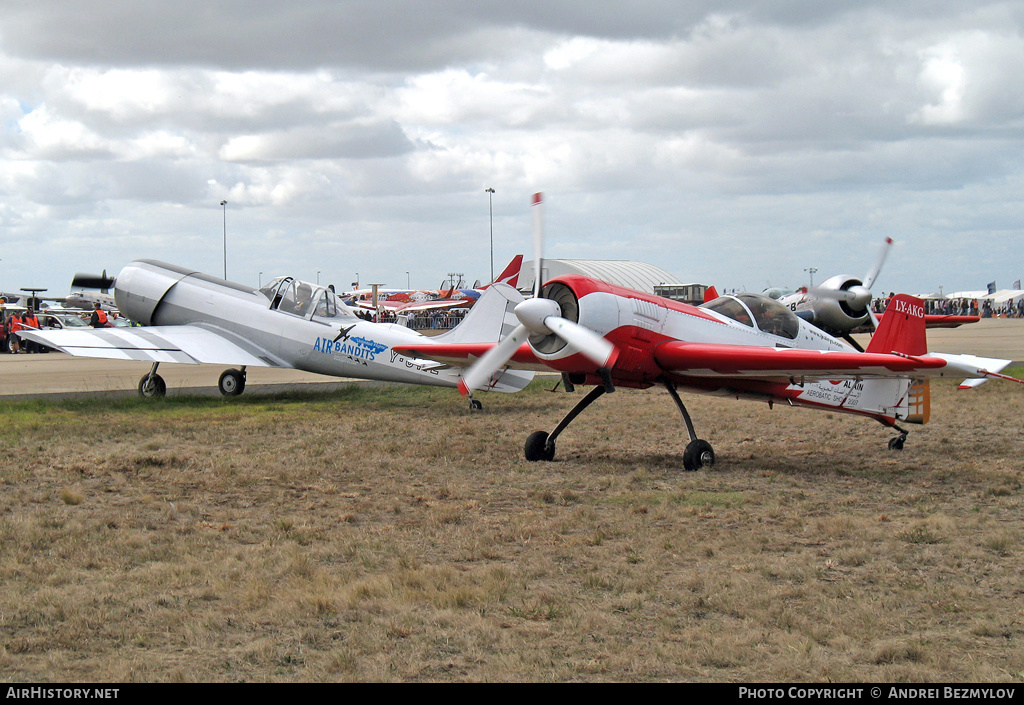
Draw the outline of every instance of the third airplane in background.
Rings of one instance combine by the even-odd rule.
[[[856,329],[867,327],[874,332],[882,316],[874,313],[871,308],[873,297],[871,289],[886,259],[893,242],[891,238],[887,238],[872,266],[862,279],[849,275],[843,274],[830,277],[817,286],[809,289],[805,287],[795,292],[777,289],[768,289],[764,293],[774,299],[800,317],[828,333],[843,339],[856,349],[861,350],[861,346],[850,336]],[[935,315],[926,313],[924,316],[926,327],[955,327],[980,320],[978,316]]]
[[[459,288],[461,284],[453,281],[449,286],[434,290],[389,289],[376,288],[377,306],[373,302],[373,289],[359,289],[343,295],[345,302],[356,307],[373,310],[379,307],[397,314],[431,310],[448,310],[458,308],[467,308],[473,305],[491,284],[476,288]],[[517,255],[494,281],[516,288],[524,255]]]
[[[929,377],[966,377],[979,382],[998,374],[1010,361],[927,352],[924,311],[920,300],[904,295],[895,297],[865,353],[859,351],[806,322],[777,301],[761,295],[723,296],[698,307],[576,275],[555,277],[513,310],[521,324],[498,344],[399,345],[396,352],[468,366],[459,390],[472,398],[472,390],[487,389],[510,368],[559,371],[568,391],[578,384],[594,387],[550,432],[538,431],[526,438],[526,460],[553,460],[556,439],[580,412],[599,397],[618,388],[646,388],[660,384],[669,392],[684,420],[690,440],[683,455],[684,469],[693,470],[715,463],[712,446],[698,436],[678,390],[861,415],[876,420],[899,433],[888,442],[891,449],[902,449],[907,433],[898,423],[926,423],[930,412]],[[541,271],[540,196],[534,198],[534,246],[537,271]]]

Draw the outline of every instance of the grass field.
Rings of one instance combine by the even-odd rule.
[[[1024,579],[1021,572],[1024,386],[993,382],[968,393],[934,382],[932,423],[912,429],[904,452],[886,450],[890,430],[863,418],[685,395],[698,429],[716,448],[717,466],[694,473],[680,471],[686,433],[666,392],[621,390],[592,406],[560,438],[555,463],[526,463],[521,448],[528,431],[551,428],[579,395],[551,394],[549,379],[517,395],[487,395],[483,412],[471,413],[451,390],[355,386],[340,394],[248,397],[1,404],[0,523],[0,679],[8,681],[914,681],[1024,681]]]

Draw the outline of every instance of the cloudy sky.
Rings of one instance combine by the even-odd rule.
[[[887,235],[896,241],[876,288],[919,293],[1008,286],[1024,276],[1024,1],[864,0],[579,1],[211,0],[150,3],[104,0],[0,0],[0,290],[39,285],[64,295],[75,272],[115,271],[134,258],[156,258],[221,275],[226,228],[228,278],[256,285],[282,273],[347,287],[358,274],[361,282],[435,287],[449,271],[487,280],[491,265],[488,188],[493,188],[494,268],[498,272],[515,253],[530,253],[530,193],[544,191],[548,257],[639,260],[657,264],[681,279],[750,290],[793,285],[840,272],[863,276]]]

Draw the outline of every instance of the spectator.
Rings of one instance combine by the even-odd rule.
[[[106,312],[102,309],[101,304],[98,302],[94,304],[94,310],[91,315],[89,323],[93,328],[108,327],[109,325],[108,318]]]

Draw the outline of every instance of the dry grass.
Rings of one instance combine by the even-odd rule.
[[[966,394],[935,384],[932,424],[913,428],[905,452],[886,451],[887,430],[860,418],[685,396],[699,429],[715,446],[719,464],[711,471],[680,472],[685,431],[664,391],[621,391],[593,406],[561,437],[555,463],[526,463],[520,449],[528,431],[552,427],[577,396],[548,393],[549,380],[518,395],[487,395],[484,412],[471,414],[451,391],[408,388],[354,388],[339,395],[109,402],[5,404],[0,469],[0,678],[11,681],[437,681],[600,680],[769,681],[1003,681],[1024,679],[1020,414],[1024,389],[994,382]]]

